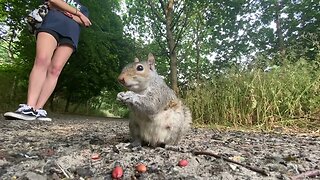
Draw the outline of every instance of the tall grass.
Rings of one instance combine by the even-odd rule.
[[[320,70],[302,60],[297,63],[280,67],[267,72],[259,70],[246,71],[237,73],[230,73],[226,75],[212,78],[210,82],[205,83],[188,90],[186,94],[185,100],[192,111],[194,119],[194,123],[201,125],[219,125],[237,127],[257,127],[268,130],[278,126],[295,126],[309,128],[320,128],[320,114],[318,114],[320,107]]]

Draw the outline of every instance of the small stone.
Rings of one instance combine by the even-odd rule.
[[[76,170],[76,174],[77,174],[81,177],[92,177],[93,176],[93,172],[88,168],[77,168]]]
[[[33,172],[26,172],[28,173],[24,176],[28,179],[33,179],[42,180],[46,180],[46,177],[42,175],[37,174]]]

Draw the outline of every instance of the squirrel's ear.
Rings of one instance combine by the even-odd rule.
[[[137,56],[134,60],[134,62],[139,62],[139,58],[138,60]]]
[[[155,59],[152,53],[149,53],[148,58],[147,62],[148,60],[148,64],[151,70],[155,71]]]

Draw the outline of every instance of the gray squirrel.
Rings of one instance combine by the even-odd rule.
[[[139,58],[135,58],[134,62],[124,67],[117,80],[129,91],[117,93],[117,100],[122,102],[127,105],[130,111],[129,126],[130,134],[133,139],[133,146],[138,146],[142,144],[155,147],[158,146],[173,145],[177,145],[179,141],[186,133],[190,129],[192,121],[191,113],[188,107],[185,106],[180,99],[176,96],[174,91],[168,87],[164,81],[157,73],[155,67],[155,57],[150,52],[147,61],[139,62]]]

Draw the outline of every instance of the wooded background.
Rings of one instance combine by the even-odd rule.
[[[310,116],[318,112],[320,103],[319,94],[319,70],[320,26],[320,0],[229,0],[128,0],[124,1],[108,0],[80,0],[90,11],[90,19],[93,25],[89,28],[83,28],[78,49],[64,68],[55,91],[47,105],[54,112],[80,112],[90,113],[98,111],[108,115],[125,116],[126,109],[115,101],[116,93],[122,90],[116,79],[122,67],[136,57],[144,60],[150,51],[155,55],[158,72],[163,76],[171,87],[186,101],[193,111],[194,118],[201,123],[229,122],[229,124],[257,124],[265,124],[272,119],[284,120],[305,117],[310,120]],[[1,30],[0,55],[1,109],[6,110],[12,108],[25,101],[29,73],[33,64],[35,53],[35,37],[28,32],[24,19],[30,10],[39,5],[39,1],[17,0],[0,0],[1,4],[0,16]],[[199,102],[194,99],[199,96],[208,98]],[[207,92],[198,92],[200,87]],[[228,95],[227,85],[231,88]]]

